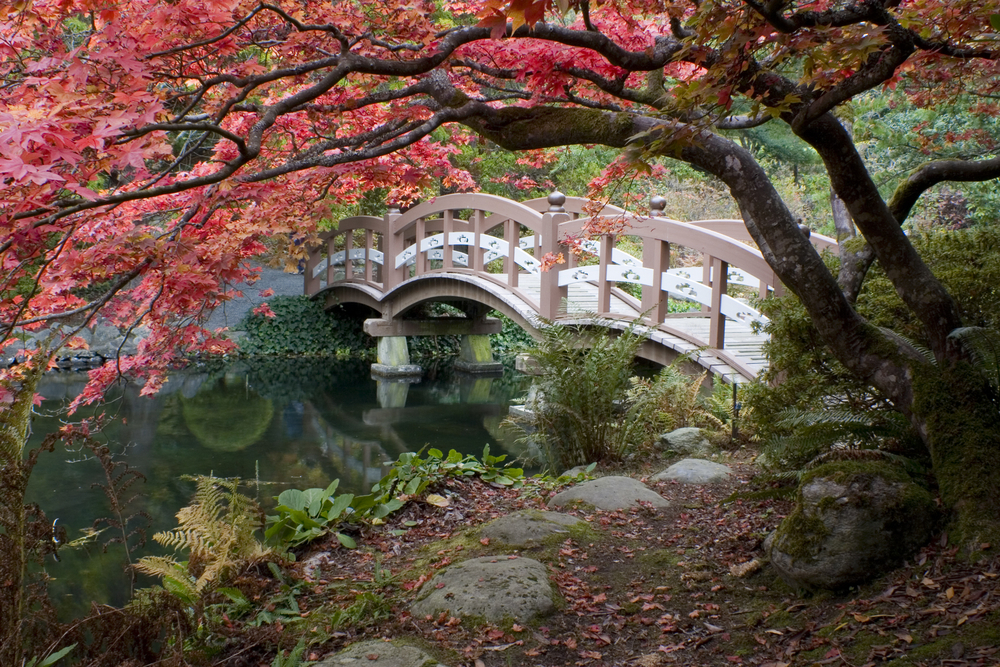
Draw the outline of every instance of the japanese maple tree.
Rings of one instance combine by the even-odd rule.
[[[672,156],[716,176],[728,185],[758,246],[787,287],[799,295],[820,335],[846,367],[884,393],[916,426],[931,453],[945,503],[956,512],[957,533],[967,543],[1000,536],[999,418],[987,382],[970,370],[970,352],[954,332],[963,326],[954,301],[908,242],[901,225],[920,196],[940,181],[982,181],[1000,177],[1000,162],[990,136],[961,138],[976,150],[939,161],[932,152],[949,138],[926,142],[927,160],[884,198],[837,113],[853,99],[889,87],[926,106],[944,98],[970,100],[970,113],[996,113],[1000,1],[884,0],[775,2],[771,0],[556,0],[265,2],[246,0],[21,0],[0,7],[0,344],[7,356],[19,348],[24,362],[0,372],[0,455],[8,488],[23,489],[21,454],[35,381],[59,347],[76,345],[78,329],[101,317],[123,328],[149,327],[137,356],[96,371],[84,400],[94,399],[120,371],[140,375],[153,392],[170,364],[191,351],[225,351],[232,343],[200,326],[206,312],[230,296],[230,286],[252,275],[248,262],[268,235],[306,240],[335,209],[373,188],[387,188],[402,203],[440,182],[450,189],[470,189],[474,182],[448,158],[471,132],[513,151],[596,144],[623,148],[636,166],[653,156]],[[769,122],[806,141],[821,157],[834,190],[868,245],[843,255],[841,275],[833,276],[810,245],[763,169],[730,133]],[[859,316],[852,306],[866,269],[875,258],[925,329],[934,361]],[[0,617],[18,608],[21,565],[14,564],[0,594]],[[16,511],[3,517],[8,541],[24,520]]]

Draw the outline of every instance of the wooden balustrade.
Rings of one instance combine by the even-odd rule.
[[[586,229],[602,226],[587,214],[588,201],[555,193],[547,198],[520,203],[484,193],[447,195],[418,205],[403,213],[391,208],[384,217],[358,216],[341,220],[336,231],[321,233],[319,244],[310,248],[305,266],[304,292],[311,296],[326,288],[345,285],[363,286],[384,300],[412,278],[446,274],[473,276],[497,285],[520,298],[544,318],[552,321],[566,316],[571,286],[586,282],[596,293],[596,314],[622,318],[628,314],[613,311],[612,303],[629,305],[632,318],[640,313],[651,326],[669,329],[668,298],[686,299],[698,303],[710,321],[708,338],[697,342],[720,350],[724,348],[726,320],[764,321],[759,312],[727,294],[734,283],[762,295],[781,291],[780,283],[759,252],[744,242],[750,238],[739,220],[716,220],[685,223],[663,217],[663,198],[652,198],[650,215],[638,216],[608,205],[598,213],[614,224],[604,228],[623,229],[633,246],[641,245],[641,259],[622,252],[614,234],[604,234],[586,247],[597,256],[597,264],[581,266],[565,244],[566,238],[579,237]],[[703,267],[672,267],[673,246],[684,246],[703,254]],[[540,270],[543,257],[562,253],[567,262],[544,272]],[[811,239],[820,250],[836,244],[832,239],[814,234]],[[639,300],[619,288],[630,283],[642,287]]]

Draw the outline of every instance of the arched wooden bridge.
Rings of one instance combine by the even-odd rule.
[[[327,308],[342,304],[364,304],[380,315],[365,322],[367,331],[376,336],[402,336],[438,333],[493,333],[497,324],[484,316],[495,308],[533,334],[548,321],[611,326],[622,330],[639,317],[650,334],[639,355],[664,364],[684,353],[716,375],[735,381],[751,380],[766,364],[760,349],[766,337],[752,326],[767,320],[747,302],[749,297],[782,292],[782,285],[750,240],[741,220],[710,220],[686,223],[663,217],[663,198],[652,198],[650,215],[635,215],[609,205],[595,215],[586,212],[589,201],[554,193],[547,198],[518,202],[487,194],[460,194],[441,196],[402,213],[392,208],[384,218],[361,216],[342,219],[336,231],[321,234],[322,243],[310,250],[305,269],[305,294],[324,299]],[[448,302],[464,311],[467,318],[412,319],[424,302]],[[565,243],[593,229],[620,230],[583,243],[590,261],[580,260]],[[702,266],[670,266],[679,245],[701,255]],[[699,311],[669,313],[671,300],[694,302]],[[820,249],[837,245],[833,239],[812,234],[812,242]],[[561,255],[566,261],[542,271],[543,259]]]

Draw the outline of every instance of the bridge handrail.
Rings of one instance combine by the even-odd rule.
[[[562,208],[573,217],[591,217],[586,210],[596,204],[594,201],[586,198],[578,197],[566,197],[565,201],[562,205]],[[522,204],[538,212],[544,212],[549,210],[550,204],[547,197],[542,197],[524,201]],[[610,204],[604,204],[595,217],[616,216],[627,214],[626,210]]]

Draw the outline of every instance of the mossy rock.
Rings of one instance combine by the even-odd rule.
[[[369,640],[354,644],[340,652],[324,659],[316,667],[350,667],[354,665],[368,667],[444,667],[438,660],[419,648],[399,641],[388,642],[379,640]]]
[[[901,468],[886,462],[841,461],[825,464],[812,471],[802,480],[795,508],[765,543],[765,548],[776,570],[785,582],[796,588],[837,590],[866,582],[894,568],[928,541],[936,530],[939,517],[934,500],[926,490],[911,480]]]
[[[637,507],[643,502],[649,503],[657,510],[669,507],[670,503],[657,493],[651,490],[639,481],[629,477],[619,476],[608,476],[577,485],[556,494],[548,503],[549,509],[562,507],[580,503],[604,510],[613,511]]]
[[[528,509],[501,517],[483,526],[480,533],[485,537],[515,547],[525,547],[541,543],[551,536],[557,536],[563,539],[570,534],[570,527],[583,526],[587,523],[573,516],[554,512],[549,512]]]
[[[468,560],[441,571],[423,585],[411,609],[413,616],[437,615],[444,611],[462,618],[478,618],[490,623],[499,623],[509,618],[521,624],[554,612],[556,594],[550,582],[546,567],[537,561],[513,555],[496,555]]]

